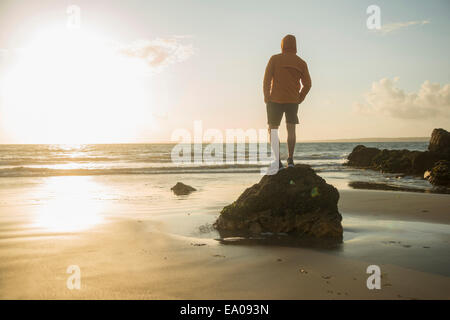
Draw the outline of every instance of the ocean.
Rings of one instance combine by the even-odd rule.
[[[268,161],[250,162],[248,153],[249,145],[243,145],[244,152],[235,146],[234,155],[236,160],[240,155],[245,161],[230,163],[224,158],[224,163],[212,162],[205,159],[194,162],[194,149],[189,147],[191,154],[187,157],[193,161],[185,163],[172,162],[172,153],[176,144],[88,144],[86,145],[0,145],[0,178],[8,177],[13,178],[30,177],[67,176],[122,175],[183,174],[205,174],[212,173],[216,174],[239,173],[245,174],[261,172],[262,168],[268,165]],[[294,158],[295,162],[311,165],[317,173],[327,180],[331,179],[341,188],[347,187],[350,182],[371,182],[388,184],[393,186],[431,190],[432,186],[425,180],[420,177],[408,176],[402,176],[352,168],[343,166],[347,157],[354,147],[362,143],[352,142],[332,142],[328,143],[297,143]],[[426,150],[428,142],[372,142],[363,144],[370,147],[393,149]],[[287,157],[287,145],[282,142],[280,149],[282,160]],[[204,143],[203,150],[208,146]]]

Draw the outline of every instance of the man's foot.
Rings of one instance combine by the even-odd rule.
[[[292,158],[288,158],[287,161],[288,167],[294,167],[294,163]]]

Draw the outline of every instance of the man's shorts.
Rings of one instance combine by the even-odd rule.
[[[299,104],[295,103],[284,103],[268,102],[266,105],[268,121],[268,124],[274,126],[279,126],[284,113],[285,113],[286,123],[295,124],[299,124],[298,114],[297,116]]]

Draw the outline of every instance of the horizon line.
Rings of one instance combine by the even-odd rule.
[[[342,142],[349,142],[347,143],[356,142],[425,142],[430,140],[430,137],[368,137],[364,138],[343,138],[333,139],[301,140],[297,140],[297,143],[319,143]],[[1,142],[0,145],[78,145],[98,145],[105,144],[103,145],[126,144],[178,144],[181,142],[167,141],[157,141],[139,142],[133,141],[135,142],[114,142],[92,143],[5,143]],[[211,141],[202,141],[202,144],[211,144]],[[284,141],[280,143],[288,143]],[[248,141],[244,142],[248,144]]]

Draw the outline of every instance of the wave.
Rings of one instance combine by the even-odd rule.
[[[160,155],[150,154],[152,155],[140,156],[132,156],[130,155],[126,156],[106,157],[102,156],[94,157],[89,156],[87,157],[45,157],[31,158],[21,157],[10,158],[6,157],[0,158],[0,166],[18,166],[18,167],[30,165],[52,165],[61,164],[84,163],[114,163],[118,162],[131,163],[171,163],[171,158],[170,154],[166,155]],[[312,154],[310,155],[294,156],[294,160],[341,160],[346,158],[347,154]],[[245,161],[249,161],[248,154],[244,156]],[[227,160],[224,157],[224,162]]]
[[[340,155],[332,154],[316,154],[300,156],[294,156],[294,160],[341,160],[346,159],[346,158],[348,155],[348,153],[344,154],[338,154]]]
[[[167,161],[128,161],[124,160],[118,161],[107,161],[94,163],[89,161],[59,162],[53,162],[49,161],[40,163],[34,163],[0,162],[0,177],[36,177],[59,176],[81,176],[104,175],[152,174],[171,173],[244,173],[259,172],[261,168],[269,166],[269,162],[248,162],[248,158],[244,163],[222,163],[204,162],[199,164],[183,163],[178,164]],[[340,170],[336,167],[341,167],[342,158],[327,158],[319,159],[317,158],[299,159],[295,157],[296,163],[310,164],[313,168],[321,171]]]
[[[15,166],[38,165],[52,165],[59,164],[82,163],[93,163],[100,162],[104,163],[125,162],[155,163],[159,163],[163,161],[170,162],[170,157],[163,157],[141,158],[124,158],[116,157],[118,158],[106,157],[80,157],[76,158],[69,157],[65,158],[58,158],[36,159],[38,158],[30,159],[22,159],[0,160],[0,166]]]
[[[118,175],[141,174],[162,174],[175,173],[179,174],[184,173],[241,173],[245,172],[248,173],[259,172],[261,168],[267,166],[263,164],[238,164],[228,165],[209,165],[187,166],[172,166],[133,168],[115,168],[89,169],[85,168],[81,169],[60,169],[46,168],[24,167],[16,167],[0,169],[0,177],[37,177],[60,176],[83,176],[106,175]]]
[[[110,162],[119,160],[117,158],[105,157],[62,157],[60,158],[20,158],[6,159],[0,160],[0,166],[9,166],[13,165],[18,166],[24,165],[41,164],[49,164],[47,165],[56,164],[76,162],[80,163],[91,162]]]

